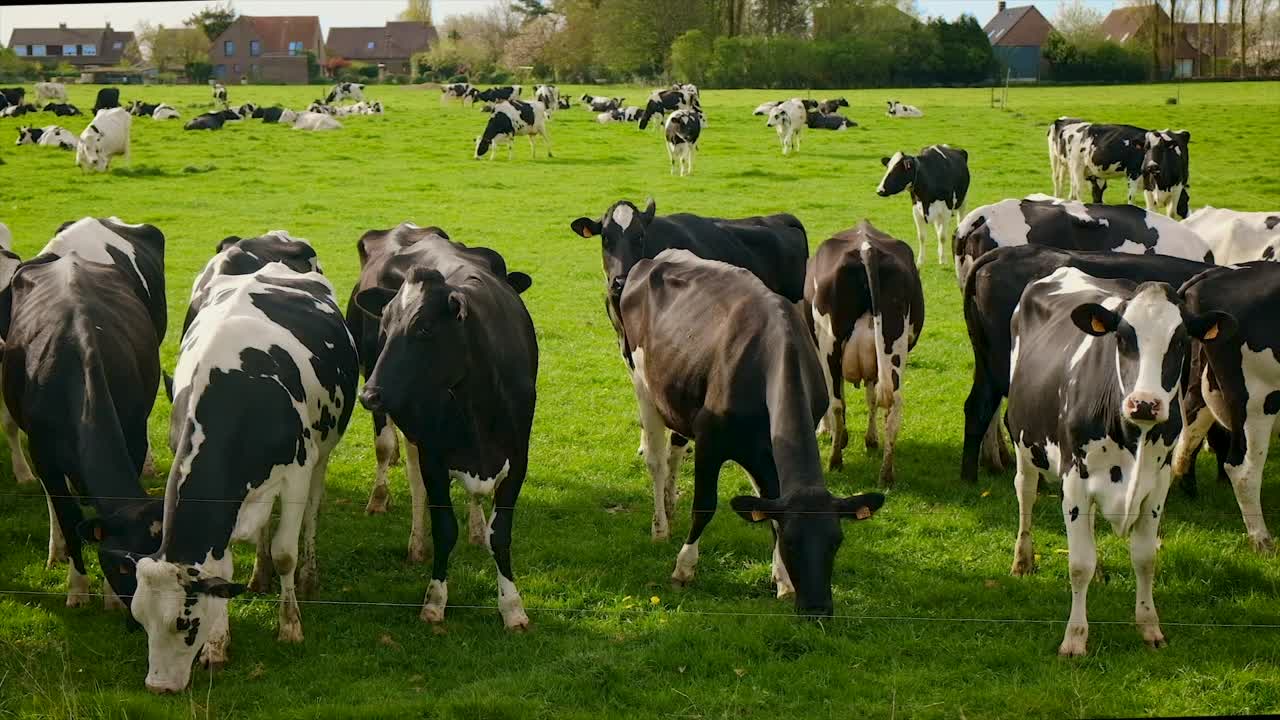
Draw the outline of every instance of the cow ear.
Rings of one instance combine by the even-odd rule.
[[[1095,303],[1086,303],[1075,308],[1071,314],[1072,320],[1077,327],[1087,334],[1094,336],[1103,336],[1114,331],[1118,327],[1119,317],[1115,313],[1099,304]]]
[[[379,287],[373,287],[362,291],[356,295],[355,300],[356,305],[367,314],[376,318],[380,318],[386,306],[396,296],[396,291],[389,288]]]
[[[220,253],[230,247],[237,243],[242,239],[238,236],[232,235],[220,240],[215,249],[215,253]]]
[[[904,156],[901,162],[903,168],[909,171],[913,169],[914,164],[914,160],[910,157]]]
[[[602,224],[598,222],[585,217],[581,217],[571,222],[571,229],[577,234],[584,238],[590,238],[602,234]]]
[[[1236,333],[1238,326],[1237,322],[1233,316],[1227,313],[1219,311],[1211,311],[1186,318],[1185,322],[1189,335],[1205,343],[1219,342],[1230,338]]]
[[[516,271],[507,274],[507,281],[518,294],[525,292],[532,284],[532,279],[528,274]]]
[[[645,209],[641,214],[642,226],[647,227],[654,219],[656,211],[656,204],[654,199],[651,196],[647,201]]]
[[[883,166],[887,167],[891,158],[884,156],[883,155],[880,159],[882,166]]]
[[[448,299],[451,311],[455,316],[459,322],[464,321],[467,316],[467,301],[465,296],[459,291],[455,290],[450,292]]]
[[[1172,134],[1179,139],[1183,145],[1188,145],[1191,139],[1190,131],[1181,130]]]
[[[731,501],[731,506],[734,511],[745,520],[752,523],[778,519],[783,509],[779,501],[748,495],[734,497]]]
[[[242,584],[230,582],[220,577],[206,577],[195,581],[188,586],[190,591],[224,599],[231,599],[245,592],[246,586]]]
[[[876,511],[882,507],[885,501],[885,495],[878,493],[869,493],[836,499],[836,513],[841,519],[850,520],[864,520],[870,518]]]

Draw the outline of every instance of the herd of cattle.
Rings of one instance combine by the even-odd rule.
[[[606,308],[637,400],[644,460],[653,486],[652,538],[671,537],[681,461],[695,455],[691,524],[670,579],[684,585],[695,577],[701,535],[716,511],[719,470],[730,460],[746,470],[758,494],[732,498],[735,513],[774,532],[772,580],[802,615],[832,615],[832,575],[844,521],[870,518],[886,501],[881,493],[836,497],[826,487],[816,433],[831,433],[830,469],[841,468],[848,437],[843,383],[866,387],[866,448],[883,446],[880,483],[894,483],[894,446],[903,421],[905,368],[924,328],[925,302],[920,276],[926,226],[935,225],[941,263],[952,216],[959,219],[950,247],[976,366],[965,415],[961,477],[974,482],[981,457],[997,471],[1012,462],[1020,511],[1012,573],[1035,571],[1031,513],[1041,479],[1061,482],[1073,602],[1060,653],[1086,653],[1086,594],[1096,569],[1095,512],[1128,540],[1138,586],[1134,617],[1148,645],[1165,644],[1152,595],[1158,529],[1173,477],[1194,493],[1194,458],[1207,437],[1236,496],[1254,548],[1274,550],[1260,504],[1262,470],[1280,410],[1280,335],[1270,321],[1280,310],[1280,214],[1205,208],[1178,222],[1188,203],[1188,133],[1118,129],[1063,117],[1049,127],[1050,172],[1058,192],[1067,176],[1074,194],[1090,183],[1095,203],[1035,194],[966,211],[968,152],[942,144],[885,158],[878,195],[910,194],[920,252],[864,221],[822,242],[811,255],[806,227],[791,214],[731,219],[669,214],[623,200],[568,225],[574,234],[601,242]],[[512,515],[527,474],[539,361],[534,324],[520,296],[533,284],[492,249],[455,243],[444,229],[410,224],[365,232],[356,245],[361,271],[343,312],[312,245],[283,231],[223,239],[193,285],[171,383],[170,447],[174,456],[163,499],[148,497],[139,480],[150,460],[146,424],[163,375],[158,352],[166,330],[164,234],[154,226],[90,217],[63,225],[36,257],[22,262],[0,224],[0,410],[18,482],[41,480],[50,506],[49,564],[68,560],[69,607],[89,599],[83,544],[97,544],[107,606],[123,607],[148,634],[148,689],[162,693],[187,687],[193,662],[226,663],[230,637],[227,602],[247,589],[266,591],[280,579],[279,640],[303,640],[299,602],[318,588],[315,538],[329,455],[346,430],[356,401],[372,414],[377,465],[367,511],[388,510],[387,474],[404,438],[413,514],[407,556],[424,561],[428,512],[434,553],[421,619],[442,622],[448,601],[447,568],[459,531],[448,489],[456,479],[468,493],[468,539],[489,548],[497,568],[498,608],[508,629],[529,626],[511,566]],[[525,104],[518,86],[487,91],[447,85],[442,96],[494,103],[476,157],[519,134],[544,136],[547,113],[567,105],[550,85]],[[655,91],[637,122],[664,116],[668,139],[695,137],[705,123],[696,88]],[[1149,207],[1100,204],[1107,178],[1120,172],[1143,187]],[[233,582],[231,541],[256,542],[257,558],[249,585]],[[116,109],[104,108],[89,129],[109,139]],[[772,117],[807,105],[786,100],[761,109]],[[586,98],[589,107],[618,111],[622,98]],[[1012,459],[996,420],[1005,401]],[[692,149],[674,149],[672,163],[692,164]],[[339,85],[324,103],[358,98]],[[827,116],[848,103],[835,99],[814,109]],[[32,470],[18,432],[27,434]]]

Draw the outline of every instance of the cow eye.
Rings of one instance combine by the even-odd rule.
[[[420,327],[415,330],[415,336],[422,338],[431,338],[434,334],[434,326],[426,326],[424,327]]]

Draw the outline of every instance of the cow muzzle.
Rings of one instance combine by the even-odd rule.
[[[359,396],[359,400],[362,406],[371,412],[385,412],[385,406],[380,388],[367,386],[366,384]]]
[[[1156,176],[1160,175],[1160,166],[1154,162],[1148,162],[1143,168],[1143,173],[1147,175]]]
[[[1159,398],[1147,393],[1133,393],[1126,397],[1123,404],[1123,412],[1127,419],[1136,423],[1155,423],[1162,422],[1167,419],[1167,405]]]

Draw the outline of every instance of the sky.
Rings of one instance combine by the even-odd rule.
[[[13,27],[54,27],[61,22],[80,27],[101,27],[108,19],[117,29],[132,29],[143,21],[175,26],[212,1],[192,1],[35,4],[0,6],[0,43],[7,43]],[[405,6],[404,0],[232,0],[238,13],[250,15],[318,15],[325,33],[330,27],[359,26],[376,26],[394,18]],[[953,19],[964,13],[975,15],[982,24],[996,14],[995,0],[916,0],[922,15]],[[432,0],[436,23],[451,15],[475,12],[510,0]],[[1060,0],[1035,0],[1035,5],[1052,21]],[[1087,4],[1105,14],[1118,5],[1118,0],[1084,0]],[[1010,5],[1026,4],[1026,0],[1010,0]]]

